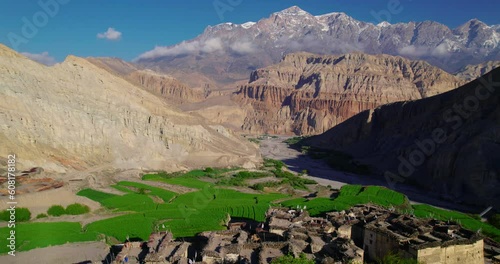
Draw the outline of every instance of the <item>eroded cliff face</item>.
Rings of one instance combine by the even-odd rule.
[[[455,75],[461,78],[466,80],[471,81],[485,74],[498,67],[500,67],[500,61],[489,61],[480,64],[470,65],[465,66],[465,67],[458,71]]]
[[[497,68],[483,77],[454,90],[440,95],[411,102],[400,102],[381,106],[374,110],[365,111],[347,120],[323,134],[309,138],[306,143],[317,147],[333,149],[348,152],[363,163],[371,165],[392,185],[396,185],[400,182],[415,183],[433,193],[454,201],[474,204],[500,206],[500,130],[500,68]]]
[[[179,104],[199,102],[205,99],[209,92],[208,90],[194,89],[190,88],[189,86],[169,75],[163,74],[147,69],[143,69],[137,65],[126,62],[116,58],[88,58],[86,59],[95,65],[129,81],[133,84],[165,99],[171,104]]]
[[[205,94],[200,90],[191,89],[191,88],[172,77],[156,73],[149,70],[138,70],[140,71],[135,71],[127,75],[126,78],[130,80],[134,83],[157,95],[163,97],[170,102],[177,104],[199,102],[205,99],[208,94],[207,90]]]
[[[285,56],[281,63],[253,71],[248,84],[240,86],[239,90],[234,94],[233,99],[244,106],[252,106],[244,121],[243,130],[254,133],[267,133],[309,135],[322,133],[352,116],[364,110],[371,109],[386,103],[420,99],[447,91],[461,85],[464,81],[422,61],[411,61],[403,58],[386,55],[379,55],[375,56],[357,53],[338,56],[318,55],[307,53],[293,53]]]
[[[42,167],[47,170],[64,172],[70,169],[82,169],[104,165],[110,165],[116,168],[137,168],[174,170],[188,167],[203,166],[225,166],[257,161],[259,157],[255,147],[223,127],[177,110],[161,98],[81,58],[70,56],[62,63],[49,67],[39,64],[20,55],[4,46],[0,45],[0,123],[2,127],[0,134],[0,155],[16,154],[18,165],[22,167]]]

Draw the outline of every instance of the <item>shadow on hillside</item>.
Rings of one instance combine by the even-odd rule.
[[[339,188],[342,184],[376,185],[390,188],[389,184],[384,179],[382,175],[359,175],[347,172],[339,171],[332,168],[323,160],[319,159],[314,159],[304,153],[295,158],[283,159],[282,161],[287,165],[289,170],[300,174],[303,170],[307,170],[309,176],[326,180],[332,181],[330,185],[335,188]],[[399,183],[393,190],[403,193],[413,202],[418,203],[423,203],[448,209],[471,213],[478,213],[482,208],[455,203],[441,199],[438,194],[413,186],[407,184]]]

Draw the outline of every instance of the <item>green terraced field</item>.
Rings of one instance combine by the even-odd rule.
[[[70,222],[56,222],[52,223],[28,223],[16,224],[16,233],[17,251],[24,251],[40,247],[44,247],[64,244],[68,242],[75,242],[94,241],[98,239],[98,232],[87,231],[83,232],[80,223]],[[7,238],[11,228],[5,227],[0,229],[0,237]],[[9,250],[5,245],[0,248],[0,254],[7,253]]]
[[[128,193],[121,196],[116,195],[106,199],[101,199],[100,203],[107,208],[119,211],[132,211],[137,213],[116,217],[92,223],[87,226],[87,230],[111,236],[121,240],[128,235],[129,237],[136,236],[145,240],[153,228],[158,227],[172,231],[176,237],[192,236],[200,232],[210,230],[219,230],[223,228],[222,224],[227,215],[253,219],[262,222],[265,218],[265,213],[273,201],[288,196],[281,194],[249,194],[227,189],[217,188],[212,185],[205,185],[199,191],[182,194],[168,192],[168,198],[176,196],[168,202],[156,203],[148,196],[154,193],[158,196],[162,195],[158,188],[139,183],[121,182],[117,186],[130,186],[150,190],[149,194]],[[117,228],[123,224],[127,228]],[[92,193],[87,191],[82,194]],[[130,221],[126,220],[130,215]]]
[[[313,217],[327,212],[345,210],[357,204],[373,203],[388,207],[392,206],[401,210],[413,210],[416,216],[458,221],[468,229],[479,230],[500,242],[500,230],[482,222],[468,215],[456,212],[438,209],[427,205],[415,205],[411,208],[405,195],[383,187],[375,186],[345,185],[341,189],[337,198],[326,198],[322,197],[310,199],[294,198],[284,194],[250,194],[222,188],[210,183],[199,180],[200,177],[221,178],[223,174],[233,171],[229,169],[207,169],[175,174],[148,174],[143,177],[144,183],[122,181],[112,187],[123,191],[125,195],[117,195],[90,189],[81,190],[77,194],[98,202],[108,209],[128,213],[128,214],[93,222],[82,228],[79,223],[58,222],[54,223],[24,223],[18,225],[18,250],[22,251],[52,245],[59,245],[68,242],[93,241],[102,236],[113,237],[122,242],[127,238],[145,240],[153,230],[170,230],[176,238],[193,236],[202,231],[221,230],[225,228],[223,225],[228,216],[253,219],[257,221],[265,221],[265,211],[277,200],[289,199],[279,204],[293,208],[305,206]],[[146,181],[157,181],[191,187],[197,191],[181,194],[148,185]],[[266,160],[267,165],[281,170],[282,165],[279,161]],[[9,230],[5,228],[0,228],[0,235],[5,236]],[[242,178],[255,178],[254,175],[240,174]],[[6,253],[8,248],[4,247],[0,253]],[[260,174],[255,177],[265,176]]]
[[[160,188],[140,183],[135,182],[131,182],[123,181],[117,184],[118,186],[127,187],[132,187],[136,189],[135,193],[137,193],[142,194],[139,192],[144,191],[144,194],[157,196],[161,198],[163,201],[167,202],[169,201],[176,196],[176,193]]]
[[[78,192],[77,195],[86,197],[92,200],[99,202],[103,201],[103,200],[117,196],[117,195],[112,194],[98,191],[92,189],[86,188],[88,189],[84,189]]]
[[[464,226],[466,228],[471,230],[476,231],[480,229],[484,234],[497,241],[500,242],[500,230],[489,224],[485,223],[466,214],[454,211],[447,210],[436,208],[432,206],[425,204],[421,204],[417,205],[413,205],[413,214],[418,217],[427,218],[433,218],[445,221],[450,220],[457,222]]]
[[[407,199],[404,195],[386,188],[377,186],[370,186],[364,187],[360,185],[346,185],[341,188],[339,197],[334,199],[324,198],[317,198],[308,200],[303,198],[290,200],[281,203],[282,205],[287,207],[306,206],[311,215],[316,216],[332,211],[337,211],[346,210],[355,205],[361,204],[372,203],[388,207],[389,206],[402,206],[407,203]]]
[[[183,186],[191,188],[199,189],[203,189],[206,186],[214,186],[211,183],[203,181],[200,180],[191,176],[185,176],[185,175],[177,177],[171,178],[165,178],[157,174],[147,174],[142,177],[143,180],[148,181],[155,181],[162,182],[170,184]]]

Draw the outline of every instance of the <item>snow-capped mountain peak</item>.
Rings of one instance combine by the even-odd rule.
[[[297,6],[293,6],[291,7],[278,12],[277,12],[273,14],[290,15],[296,16],[299,15],[305,15],[309,14],[309,13],[301,9],[301,8]]]
[[[378,25],[377,23],[377,27],[387,27],[391,25],[390,23],[386,21],[384,21],[380,22]]]
[[[231,67],[230,73],[234,71],[244,75],[249,74],[245,65],[252,65],[252,68],[265,66],[269,63],[279,61],[284,53],[301,51],[324,54],[336,54],[358,51],[370,54],[378,54],[382,53],[407,57],[413,59],[423,59],[450,72],[455,71],[467,64],[476,64],[488,60],[500,60],[500,27],[496,26],[489,26],[474,18],[453,30],[441,23],[430,21],[391,24],[386,21],[376,24],[356,20],[344,13],[336,12],[315,16],[295,6],[293,6],[255,22],[248,22],[241,24],[225,23],[209,27],[198,37],[179,46],[163,47],[156,54],[167,54],[171,56],[178,54],[199,56],[197,62],[198,66],[211,69],[215,62],[209,55],[212,50],[217,60],[227,64],[216,66],[225,71]],[[181,60],[185,58],[186,65],[192,65],[189,56],[183,56]],[[175,66],[177,62],[170,65],[168,59],[163,62],[166,66]],[[239,63],[229,63],[237,57]]]

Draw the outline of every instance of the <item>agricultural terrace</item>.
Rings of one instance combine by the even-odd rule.
[[[265,160],[263,169],[255,171],[246,171],[239,168],[194,170],[189,172],[144,174],[141,182],[121,181],[111,187],[124,192],[123,196],[85,188],[77,193],[101,204],[105,211],[112,213],[116,212],[121,215],[93,222],[84,226],[74,222],[27,222],[17,224],[17,247],[20,251],[72,242],[103,240],[113,243],[123,242],[127,239],[134,240],[146,240],[152,231],[170,230],[176,238],[193,236],[202,231],[223,230],[230,216],[264,221],[266,210],[271,206],[284,206],[294,208],[305,208],[315,217],[327,212],[345,210],[354,205],[371,203],[393,208],[401,212],[411,213],[419,217],[429,217],[445,220],[455,220],[472,230],[478,230],[500,242],[500,230],[469,215],[435,208],[427,205],[411,205],[405,195],[380,186],[345,185],[339,191],[329,189],[328,194],[310,198],[282,192],[280,188],[296,189],[309,194],[314,192],[312,183],[304,180],[301,176],[290,173],[281,161]],[[180,193],[153,186],[157,182],[188,187],[193,191]],[[247,182],[256,179],[264,180],[272,178],[272,181],[259,183],[261,187],[267,185],[271,187],[259,189]],[[252,191],[253,193],[233,190],[234,185]],[[0,228],[0,235],[7,237],[8,227]],[[9,248],[5,247],[0,249],[0,253],[5,254]]]

